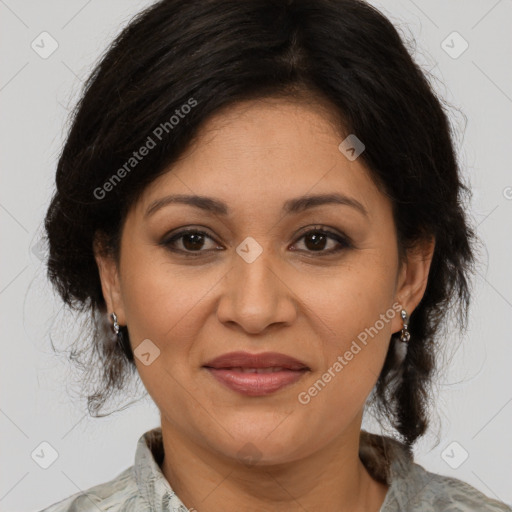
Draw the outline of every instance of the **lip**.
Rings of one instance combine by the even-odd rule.
[[[237,367],[246,368],[260,368],[281,367],[290,370],[295,370],[310,369],[307,365],[297,359],[287,355],[275,352],[266,352],[254,354],[242,351],[237,351],[224,354],[213,359],[207,362],[204,366],[219,369],[233,368]]]
[[[305,363],[286,355],[274,352],[268,352],[256,354],[245,352],[232,352],[220,356],[210,361],[203,366],[219,382],[234,391],[249,396],[264,396],[275,392],[300,380],[310,369]]]

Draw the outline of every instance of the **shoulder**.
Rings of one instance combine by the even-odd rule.
[[[133,473],[133,466],[131,466],[110,481],[93,486],[86,490],[74,494],[40,511],[41,512],[96,512],[99,510],[114,512],[122,511],[125,512],[134,511],[141,512],[149,509],[147,505],[143,500],[138,491],[137,485]]]
[[[512,508],[504,503],[489,497],[469,484],[461,480],[431,472],[415,462],[411,448],[391,437],[374,434],[362,430],[360,442],[360,457],[369,472],[375,479],[388,484],[389,488],[380,512],[512,512]]]
[[[428,471],[418,464],[412,463],[410,471],[410,476],[414,483],[414,494],[408,493],[405,488],[401,489],[402,496],[406,497],[411,506],[426,512],[435,512],[439,511],[450,512],[512,512],[512,508],[502,502],[489,497],[471,485],[461,480]],[[403,487],[407,482],[401,481]]]
[[[120,473],[113,479],[72,495],[40,511],[41,512],[96,512],[100,510],[106,512],[149,512],[156,509],[167,508],[169,504],[174,504],[179,501],[160,470],[159,464],[163,456],[163,449],[161,429],[157,427],[141,435],[137,443],[134,464]]]

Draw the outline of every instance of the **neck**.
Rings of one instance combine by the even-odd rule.
[[[372,478],[358,456],[359,446],[360,423],[327,445],[307,457],[281,464],[245,464],[239,460],[220,455],[195,442],[182,432],[176,429],[162,418],[162,431],[165,456],[161,466],[164,476],[186,507],[202,512],[216,512],[220,510],[227,512],[271,510],[277,512],[302,512],[306,510],[321,510],[325,512],[378,512],[389,486],[380,483]]]

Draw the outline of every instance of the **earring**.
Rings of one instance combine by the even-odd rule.
[[[111,313],[111,317],[113,320],[113,329],[117,337],[117,341],[123,352],[129,361],[133,361],[133,353],[130,345],[128,340],[125,336],[117,320],[117,317],[115,313]]]
[[[404,343],[408,343],[410,339],[410,333],[408,330],[408,318],[407,313],[405,309],[401,309],[401,316],[403,323],[403,327],[401,331],[400,337],[400,341]]]

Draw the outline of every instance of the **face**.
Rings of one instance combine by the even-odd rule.
[[[343,139],[320,107],[277,99],[268,99],[237,104],[207,121],[196,142],[170,170],[152,183],[129,213],[123,228],[119,267],[111,260],[97,256],[108,312],[115,311],[122,326],[127,324],[136,363],[141,379],[161,412],[163,430],[176,432],[197,445],[228,457],[239,457],[249,445],[263,462],[273,463],[294,461],[335,443],[345,432],[359,430],[362,410],[382,368],[391,334],[401,329],[400,309],[404,307],[410,314],[423,295],[431,252],[400,266],[391,203],[376,187],[360,158],[351,161],[337,148]],[[306,370],[281,370],[273,381],[277,388],[266,387],[270,375],[211,370],[204,366],[214,358],[235,351],[255,353],[276,352],[300,361]],[[178,195],[209,197],[192,205],[169,198]],[[237,390],[220,379],[221,374],[230,382],[254,379]],[[260,381],[264,393],[255,391],[255,379]],[[308,202],[303,196],[320,198]]]

